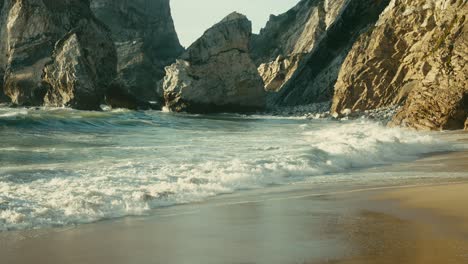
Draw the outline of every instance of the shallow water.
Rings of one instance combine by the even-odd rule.
[[[86,112],[67,109],[42,109],[36,110],[0,108],[0,230],[30,229],[86,223],[131,215],[144,215],[159,207],[204,200],[217,195],[245,190],[307,182],[313,184],[339,184],[344,180],[357,179],[361,182],[369,180],[398,180],[382,174],[362,174],[361,170],[378,166],[416,159],[429,153],[456,150],[460,147],[441,139],[434,134],[418,133],[400,129],[390,129],[367,120],[347,121],[307,120],[300,118],[287,118],[264,116],[221,115],[203,116],[166,113],[153,111],[139,112],[120,110],[105,112]],[[409,173],[405,177],[420,176]]]

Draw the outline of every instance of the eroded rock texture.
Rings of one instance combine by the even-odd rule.
[[[190,46],[177,62],[166,68],[166,75],[163,83],[164,95],[167,107],[173,111],[183,111],[195,113],[220,112],[244,112],[262,109],[265,105],[265,93],[262,80],[258,74],[256,67],[249,55],[249,48],[251,33],[251,23],[244,15],[233,13],[205,32],[203,36]]]
[[[419,129],[463,129],[468,111],[468,67],[467,63],[468,53],[467,15],[468,11],[467,2],[463,0],[393,0],[373,28],[359,38],[343,64],[336,87],[332,110],[339,113],[346,109],[357,110],[366,110],[398,104],[404,104],[393,120],[392,125],[404,126]]]
[[[54,106],[59,106],[66,105],[73,108],[80,109],[97,109],[102,102],[105,90],[115,77],[116,61],[115,51],[107,33],[100,30],[100,25],[85,23],[83,25],[71,31],[56,44],[53,56],[53,61],[45,66],[43,73],[43,84],[48,88],[44,101],[45,105]]]
[[[339,14],[346,4],[346,0],[323,1],[317,0],[303,0],[287,12],[281,15],[277,16],[272,15],[266,26],[261,31],[259,35],[254,36],[252,44],[252,55],[256,63],[259,64],[259,71],[265,83],[265,88],[270,91],[279,91],[283,86],[283,84],[289,80],[295,72],[305,56],[312,51],[318,45],[329,28],[339,16]]]
[[[116,59],[114,47],[106,29],[93,15],[89,7],[89,1],[77,0],[63,0],[59,1],[45,0],[3,0],[0,22],[0,74],[2,75],[4,92],[14,104],[23,105],[38,105],[63,106],[68,105],[81,109],[97,109],[103,98],[104,91],[108,82],[115,76]]]
[[[156,84],[165,76],[164,67],[172,64],[175,60],[184,50],[180,44],[175,30],[171,14],[169,0],[91,0],[91,7],[97,18],[104,22],[111,30],[113,40],[117,49],[118,59],[118,78],[111,88],[121,91],[111,91],[108,95],[110,103],[119,105],[122,100],[112,96],[117,93],[130,95],[127,98],[137,98],[138,100],[155,101],[159,100],[162,96],[157,94]]]
[[[279,91],[270,98],[273,105],[297,105],[328,101],[332,98],[334,85],[338,76],[340,67],[352,45],[362,31],[377,21],[379,15],[390,1],[388,0],[304,0],[295,7],[286,13],[277,17],[272,17],[265,28],[254,40],[253,45],[255,61],[260,64],[259,71],[265,82],[267,90]]]

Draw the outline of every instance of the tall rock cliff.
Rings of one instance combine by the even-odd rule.
[[[163,83],[164,95],[167,107],[173,111],[183,111],[195,113],[218,112],[243,112],[261,109],[265,106],[265,94],[263,83],[249,54],[249,48],[252,26],[250,21],[243,15],[237,13],[233,13],[206,31],[202,37],[192,44],[176,63],[166,68],[166,75]]]
[[[359,38],[348,55],[339,75],[331,111],[340,112],[346,109],[357,110],[365,110],[394,105],[403,104],[402,109],[397,114],[391,124],[421,129],[463,129],[468,113],[468,36],[467,25],[468,5],[465,0],[393,0],[373,28]]]
[[[63,0],[59,1],[43,0],[3,0],[0,18],[0,71],[4,93],[10,98],[13,103],[21,105],[32,105],[69,106],[81,109],[97,109],[103,98],[106,87],[114,77],[116,66],[116,58],[114,46],[106,29],[93,15],[89,7],[89,1],[83,0]]]
[[[91,7],[97,18],[104,22],[111,30],[113,40],[117,49],[118,59],[118,77],[113,89],[124,89],[120,92],[112,91],[112,94],[119,93],[126,93],[131,97],[147,100],[158,100],[157,83],[165,76],[164,67],[173,63],[184,50],[180,44],[176,33],[171,15],[169,0],[91,0]]]
[[[286,13],[277,17],[272,16],[267,25],[253,41],[253,55],[257,64],[260,64],[259,71],[265,82],[267,90],[279,91],[271,97],[271,103],[278,105],[298,105],[332,100],[334,86],[342,63],[352,45],[362,31],[377,21],[379,15],[388,4],[389,0],[303,0],[296,6]]]
[[[312,51],[318,45],[328,29],[335,21],[339,14],[346,4],[346,0],[323,1],[317,0],[302,0],[294,7],[287,12],[278,16],[272,15],[266,26],[261,31],[259,35],[254,35],[252,43],[252,55],[256,63],[260,65],[259,71],[265,82],[266,89],[272,91],[277,91],[281,89],[284,83],[288,81],[292,76],[305,56]]]

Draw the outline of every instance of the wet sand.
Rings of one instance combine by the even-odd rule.
[[[350,186],[337,189],[324,186],[317,187],[305,185],[287,186],[218,197],[206,202],[159,209],[153,215],[145,217],[132,217],[69,228],[6,232],[0,233],[0,263],[14,264],[19,263],[75,264],[94,263],[132,264],[149,263],[286,263],[326,263],[365,264],[369,263],[448,264],[468,263],[468,157],[468,153],[446,153],[422,159],[411,164],[402,164],[395,167],[379,169],[386,172],[403,170],[420,171],[456,172],[464,177],[442,179],[451,183],[434,182],[425,186],[381,186],[358,188]]]
[[[104,222],[66,229],[14,232],[1,234],[0,255],[3,263],[123,263],[351,263],[406,263],[411,264],[468,263],[468,214],[464,202],[468,201],[468,183],[456,183],[447,185],[386,189],[307,196],[307,190],[297,190],[265,195],[253,195],[249,201],[241,201],[234,197],[219,199],[218,202],[161,209],[158,216],[142,218],[130,218],[109,222]]]
[[[316,263],[364,264],[377,263],[437,264],[441,263],[456,264],[468,263],[468,215],[466,203],[468,199],[468,183],[394,189],[375,195],[368,208],[363,208],[356,219],[351,219],[341,226],[341,232],[347,235],[347,243],[351,249],[346,256],[334,261]]]

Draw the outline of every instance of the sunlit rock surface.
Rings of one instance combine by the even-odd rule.
[[[468,13],[467,1],[461,0],[454,1],[442,0],[393,0],[381,16],[377,24],[359,38],[343,64],[336,87],[332,110],[338,113],[346,109],[357,110],[364,110],[400,104],[404,105],[393,119],[390,125],[432,130],[447,129],[463,129],[468,113],[468,38],[466,17]]]
[[[248,112],[263,109],[265,105],[265,92],[263,88],[263,83],[249,54],[249,48],[251,33],[251,22],[243,15],[236,13],[232,13],[217,24],[207,30],[203,36],[190,46],[177,62],[166,68],[166,74],[163,85],[164,94],[166,105],[170,110],[178,112],[183,111],[197,113],[222,112]]]
[[[89,7],[89,1],[71,0],[54,1],[46,0],[3,0],[0,21],[0,73],[3,80],[3,90],[13,103],[19,105],[35,105],[70,106],[81,109],[97,109],[103,98],[106,87],[114,77],[116,64],[115,50],[107,30],[93,15]]]
[[[354,42],[362,31],[377,21],[379,15],[390,0],[303,0],[290,10],[279,16],[272,16],[266,26],[254,40],[252,44],[253,55],[265,84],[265,88],[270,91],[279,91],[269,98],[269,102],[273,105],[292,106],[328,101],[333,97],[333,90],[341,65]]]

